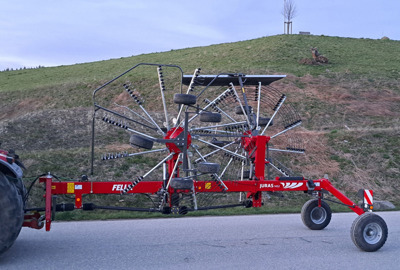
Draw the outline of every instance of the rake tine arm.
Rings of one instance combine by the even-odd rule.
[[[294,123],[288,126],[282,131],[272,136],[271,135],[271,139],[272,139],[280,135],[285,133],[290,130],[300,125],[301,125],[302,121],[300,120],[299,120]]]
[[[186,94],[188,94],[192,91],[193,91],[196,78],[198,77],[201,69],[202,68],[198,68],[195,70],[190,83],[187,91]],[[183,111],[183,107],[185,106],[180,106],[180,109],[178,114],[176,118],[178,120],[179,120],[182,113]],[[179,125],[182,124],[178,121],[177,120],[174,127],[177,127],[179,123]]]
[[[204,111],[211,106],[213,105],[211,104],[215,104],[216,101],[222,99],[220,98],[224,98],[227,94],[228,96],[232,90],[229,88],[226,90],[212,101],[200,110],[203,111]],[[188,122],[190,123],[192,121],[197,117],[199,116],[199,114],[195,114],[197,115],[192,116],[189,120]]]
[[[286,99],[286,95],[283,94],[276,105],[274,109],[274,113],[263,130],[260,135],[263,135],[267,129],[270,125],[270,124],[273,120],[276,115],[285,101]]]
[[[154,124],[139,114],[133,110],[126,106],[120,105],[116,103],[113,103],[117,106],[127,110],[136,116],[140,118],[148,123],[152,125],[154,125]]]
[[[152,172],[159,167],[167,160],[175,154],[172,152],[165,158],[161,161],[155,166],[151,169],[145,174],[142,176],[137,177],[137,180],[133,181],[128,187],[121,191],[121,194],[125,194],[132,190],[136,185],[140,182]]]
[[[156,128],[160,133],[161,134],[165,135],[165,134],[159,126],[147,111],[143,106],[142,107],[143,102],[129,87],[129,85],[125,84],[124,85],[125,90],[130,94],[130,95],[149,119],[151,122]]]
[[[233,90],[237,101],[238,101],[239,105],[240,106],[244,116],[245,116],[246,121],[249,127],[251,127],[250,121],[249,118],[249,114],[247,112],[249,108],[248,109],[247,101],[245,93],[243,93],[243,96],[245,100],[245,104],[246,108],[244,108],[242,104],[235,88],[233,84],[234,83],[230,83],[230,86],[232,90]],[[242,88],[242,91],[244,91],[244,88]],[[239,78],[241,78],[240,76]]]
[[[257,93],[257,113],[256,122],[257,128],[259,127],[259,123],[260,111],[261,95],[261,83],[260,81],[258,86]]]

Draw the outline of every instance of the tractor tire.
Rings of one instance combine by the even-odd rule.
[[[14,242],[17,238],[20,232],[24,219],[24,202],[25,188],[23,184],[21,179],[9,178],[0,171],[0,239],[0,256],[12,246]]]
[[[312,230],[321,230],[325,228],[330,222],[332,214],[332,212],[329,206],[325,201],[321,201],[321,207],[318,206],[318,199],[311,199],[304,204],[301,211],[301,217],[303,222],[305,226]]]
[[[154,142],[149,139],[143,137],[138,135],[131,135],[129,142],[130,142],[131,146],[135,146],[146,149],[151,150]]]
[[[360,249],[364,251],[371,252],[375,251],[381,248],[385,243],[387,239],[388,235],[388,229],[385,221],[379,216],[373,213],[367,212],[357,217],[354,221],[351,228],[351,237],[354,244]]]
[[[198,98],[194,95],[188,94],[175,94],[174,97],[174,103],[178,104],[187,105],[192,105],[196,104],[196,99]]]

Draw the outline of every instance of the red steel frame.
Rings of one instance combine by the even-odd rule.
[[[318,192],[320,201],[322,196],[322,191],[328,191],[357,214],[362,215],[365,211],[354,203],[347,197],[333,186],[329,180],[324,178],[311,181],[314,187],[309,187],[310,181],[305,179],[301,180],[285,180],[291,178],[280,178],[278,177],[274,180],[264,180],[266,159],[265,158],[266,146],[269,140],[268,136],[255,136],[242,138],[242,143],[245,149],[254,156],[255,168],[255,180],[225,180],[224,183],[227,188],[226,192],[246,192],[248,198],[252,198],[252,207],[261,207],[262,203],[261,191],[289,191]],[[130,185],[133,183],[129,181],[95,182],[53,182],[53,178],[49,175],[40,178],[39,181],[45,184],[46,189],[45,196],[45,211],[46,231],[50,231],[51,221],[52,196],[59,194],[75,194],[75,209],[82,209],[82,195],[87,194],[119,194]],[[133,187],[128,193],[141,193],[156,194],[163,186],[163,181],[142,181]],[[223,191],[216,181],[198,181],[194,180],[194,193],[207,192],[216,192],[216,190]],[[34,222],[25,222],[24,226],[36,228],[42,228]],[[171,160],[167,161],[170,170],[178,160],[173,157]],[[28,214],[25,219],[32,218],[33,214]],[[168,192],[172,193],[174,191],[170,186]],[[38,215],[33,217],[38,220]]]

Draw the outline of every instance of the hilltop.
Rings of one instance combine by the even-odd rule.
[[[154,63],[180,65],[186,74],[192,74],[195,68],[202,67],[202,74],[214,74],[222,72],[239,72],[247,74],[288,74],[287,78],[274,84],[275,88],[288,95],[289,100],[298,110],[304,121],[301,131],[307,134],[307,153],[299,168],[305,176],[318,178],[327,173],[338,188],[349,194],[355,194],[359,188],[370,188],[375,191],[376,199],[387,200],[400,205],[400,184],[397,180],[400,174],[400,122],[400,45],[400,41],[343,38],[319,36],[280,35],[245,41],[147,54],[103,61],[66,66],[0,72],[0,139],[4,147],[16,149],[28,168],[26,175],[33,176],[49,171],[68,177],[76,177],[89,171],[90,126],[92,113],[92,94],[94,89],[138,63]],[[305,65],[300,63],[300,59],[311,58],[310,47],[318,47],[319,51],[329,59],[329,63],[321,65]],[[98,168],[98,175],[110,175],[113,168],[108,166],[104,169]],[[143,86],[152,75],[144,72],[138,75]],[[116,99],[119,93],[110,93],[109,100]],[[119,173],[120,179],[126,179],[130,175]]]

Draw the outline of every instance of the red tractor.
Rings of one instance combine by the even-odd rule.
[[[304,225],[313,230],[322,230],[330,223],[332,212],[326,200],[345,205],[360,216],[354,221],[351,231],[352,239],[356,246],[365,251],[375,251],[382,247],[386,241],[388,233],[386,222],[379,216],[372,213],[372,190],[362,190],[364,202],[360,207],[334,187],[327,177],[319,179],[307,179],[295,173],[286,166],[292,156],[301,157],[305,152],[302,135],[295,133],[302,121],[299,115],[287,101],[287,97],[269,84],[286,77],[282,75],[247,75],[239,73],[223,73],[215,75],[200,75],[200,69],[196,69],[193,75],[185,75],[179,66],[171,65],[140,63],[96,89],[93,94],[94,111],[92,125],[92,175],[96,153],[106,149],[122,147],[119,137],[129,139],[129,149],[121,152],[102,154],[100,162],[105,163],[113,161],[117,162],[136,158],[136,162],[122,164],[125,171],[137,174],[128,181],[90,181],[87,176],[75,181],[61,181],[50,174],[41,176],[39,180],[45,187],[45,207],[25,208],[25,227],[41,228],[45,224],[48,231],[56,212],[78,209],[87,210],[101,209],[148,212],[159,212],[165,214],[185,214],[192,211],[233,207],[261,207],[268,195],[290,191],[300,191],[312,197],[302,208],[301,215]],[[2,151],[1,158],[1,208],[8,207],[7,216],[1,218],[1,228],[9,234],[3,245],[2,251],[8,248],[18,235],[22,222],[24,190],[21,181],[22,174],[14,156]],[[142,204],[124,206],[102,206],[84,201],[91,194],[118,194],[122,196],[133,196],[144,193],[153,203],[145,208]],[[148,74],[155,70],[155,83],[143,87],[140,69]],[[73,195],[74,203],[57,203],[57,195]],[[156,92],[147,90],[152,86],[158,86]],[[109,127],[120,133],[108,133]],[[330,194],[338,200],[328,199]],[[113,94],[119,98],[110,99]]]

